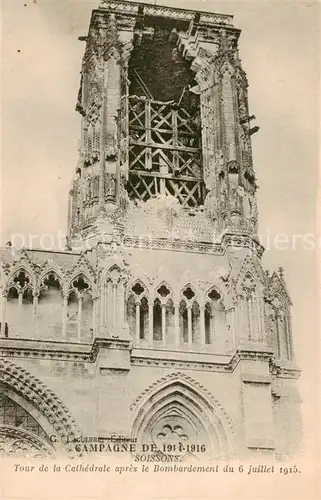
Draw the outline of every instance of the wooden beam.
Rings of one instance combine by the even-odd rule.
[[[162,144],[150,142],[145,142],[137,141],[130,139],[130,145],[152,148],[160,149],[175,150],[190,153],[200,152],[200,148],[183,147],[170,145],[171,146],[169,146]]]

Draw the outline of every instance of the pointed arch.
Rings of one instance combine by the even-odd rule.
[[[279,294],[278,295],[287,307],[290,308],[292,305],[291,299],[286,288],[285,284],[283,279],[281,279],[277,272],[273,272],[273,273],[269,281],[267,286],[265,295],[274,296],[275,294]]]
[[[183,429],[191,443],[204,441],[208,446],[210,458],[227,458],[234,455],[234,427],[231,420],[217,399],[197,381],[183,373],[177,372],[160,379],[146,389],[134,402],[131,406],[132,416],[132,436],[140,442],[157,442],[155,430],[159,431],[167,425],[173,429],[178,426]]]
[[[211,284],[206,290],[204,296],[204,305],[208,301],[209,295],[216,292],[218,297],[217,296],[217,300],[222,300],[224,303],[226,292],[224,292],[215,284]]]
[[[246,274],[250,274],[257,283],[263,288],[265,281],[265,277],[262,266],[259,261],[251,256],[246,256],[241,265],[240,269],[236,278],[236,284],[238,285],[243,279]]]
[[[105,59],[105,61],[109,61],[111,58],[115,60],[116,62],[120,62],[121,58],[120,54],[116,47],[114,46],[111,47],[106,50],[106,51],[104,55]]]
[[[181,286],[180,291],[180,298],[182,298],[185,291],[186,291],[189,287],[195,295],[192,300],[192,301],[196,299],[196,297],[198,301],[200,296],[200,291],[197,286],[190,281],[185,284],[186,285]]]
[[[202,303],[200,290],[193,284],[190,282],[184,285],[180,290],[179,295],[179,319],[180,343],[185,346],[191,347],[192,344],[200,344],[201,328],[200,305]]]
[[[150,290],[144,281],[140,278],[136,277],[130,282],[126,288],[126,318],[131,336],[134,338],[137,344],[146,340],[148,336],[149,328],[149,323],[150,317],[149,312],[151,304]]]
[[[42,424],[49,430],[51,425],[53,432],[58,438],[57,451],[66,451],[70,453],[74,453],[74,447],[72,447],[72,443],[75,439],[79,438],[81,434],[79,429],[66,406],[46,385],[23,368],[12,362],[3,358],[0,365],[0,381],[7,390],[26,400],[30,411],[36,415],[38,411],[42,416]]]
[[[69,277],[70,275],[70,280],[74,279],[75,276],[81,273],[88,278],[87,279],[93,284],[95,281],[96,273],[92,267],[84,254],[82,252],[77,261],[70,272]]]
[[[82,269],[78,269],[78,273],[76,271],[68,282],[66,312],[66,333],[68,338],[75,338],[77,342],[85,341],[92,342],[94,315],[94,302],[93,283],[89,276]]]
[[[63,270],[58,264],[53,261],[51,262],[47,261],[46,264],[39,275],[37,281],[37,291],[39,292],[44,284],[45,280],[49,278],[50,275],[53,275],[57,280],[60,284],[62,292],[65,289],[66,285],[66,279],[65,274]]]
[[[76,291],[78,293],[86,294],[91,292],[93,286],[93,282],[90,278],[83,270],[80,269],[72,275],[68,280],[68,292]]]
[[[235,69],[234,67],[228,59],[225,59],[223,63],[222,63],[220,67],[220,71],[222,75],[227,72],[229,75],[230,76],[234,75],[235,73]]]
[[[265,285],[265,278],[262,267],[258,261],[250,256],[246,256],[236,279],[235,288],[236,297],[234,297],[237,303],[236,307],[242,319],[242,324],[238,334],[243,341],[266,342],[266,336],[264,320],[264,305],[263,301]]]
[[[5,322],[8,335],[17,337],[18,336],[27,337],[33,334],[33,308],[34,298],[37,292],[36,289],[36,277],[35,272],[23,263],[20,262],[11,272],[4,288],[4,292],[6,304],[5,309]]]
[[[169,292],[168,297],[172,297],[174,292],[173,293],[173,288],[170,284],[169,286],[168,280],[164,279],[160,281],[153,287],[153,295],[159,295],[159,292],[158,292],[163,286],[167,288]]]
[[[107,278],[110,277],[118,275],[120,277],[122,276],[123,272],[123,268],[117,263],[112,263],[106,270],[106,274]]]
[[[150,293],[150,290],[147,284],[143,279],[139,277],[136,277],[129,281],[126,288],[126,298],[128,298],[131,294],[135,294],[132,289],[137,285],[141,286],[144,290],[141,294],[142,298],[144,296],[148,297]]]
[[[29,256],[23,247],[19,255],[14,257],[14,261],[7,267],[3,268],[4,273],[6,274],[8,279],[21,267],[32,277],[36,276],[39,269],[39,266],[34,263],[29,257]]]
[[[229,342],[229,338],[226,319],[226,304],[225,302],[226,294],[221,291],[216,285],[212,285],[207,289],[204,299],[204,313],[205,343],[213,345],[215,349],[222,350],[222,348],[224,351]]]
[[[265,291],[264,299],[265,301],[265,321],[267,330],[268,342],[274,350],[276,357],[284,361],[292,361],[294,358],[294,351],[292,334],[291,315],[291,308],[292,304],[283,281],[283,277],[274,272]]]
[[[54,452],[54,446],[49,439],[53,432],[53,428],[42,414],[28,401],[11,388],[0,383],[0,454],[14,454],[17,448],[20,452],[23,451],[34,457],[52,456]],[[3,446],[3,439],[5,444]]]
[[[19,261],[18,263],[11,268],[10,272],[7,277],[6,280],[5,290],[9,292],[9,288],[15,288],[18,290],[20,289],[13,283],[15,278],[19,276],[20,273],[24,273],[27,278],[29,279],[28,286],[34,292],[36,288],[36,280],[37,282],[36,274],[34,270],[27,262],[23,262]]]

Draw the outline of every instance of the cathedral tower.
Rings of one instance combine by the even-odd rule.
[[[232,25],[232,16],[213,15],[167,8],[157,8],[142,4],[102,2],[100,9],[93,12],[88,35],[82,38],[86,43],[77,108],[82,117],[80,158],[70,200],[69,237],[72,246],[74,238],[88,240],[101,233],[106,234],[105,222],[119,221],[128,234],[128,215],[136,207],[151,211],[157,200],[167,206],[172,205],[174,217],[169,228],[173,233],[183,224],[187,234],[179,237],[188,241],[187,235],[195,233],[195,240],[212,242],[224,234],[240,234],[255,239],[257,231],[256,184],[252,161],[251,136],[259,127],[251,127],[247,95],[248,82],[238,54],[238,39],[241,32]],[[135,233],[142,235],[137,221],[132,217]]]
[[[65,403],[83,435],[125,434],[159,449],[172,443],[190,445],[188,453],[209,458],[240,458],[263,453],[281,458],[297,452],[301,425],[296,380],[300,373],[295,364],[291,327],[291,303],[281,270],[270,275],[261,268],[263,249],[258,239],[257,190],[250,137],[258,130],[248,106],[248,82],[237,50],[240,31],[234,27],[232,16],[117,0],[103,0],[92,14],[88,34],[80,39],[86,43],[76,110],[81,114],[81,135],[79,159],[69,195],[68,232],[68,251],[54,253],[29,250],[3,252],[2,293],[1,352],[7,364],[6,373],[13,373],[12,361],[31,379],[34,375],[59,395],[58,406]],[[83,403],[76,397],[81,391]]]

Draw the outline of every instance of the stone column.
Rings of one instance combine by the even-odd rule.
[[[164,303],[161,304],[162,318],[162,343],[164,347],[166,344],[166,304]]]
[[[153,302],[151,298],[149,301],[149,310],[148,308],[149,316],[149,323],[148,340],[148,345],[150,345],[150,347],[153,343]]]
[[[231,332],[232,342],[232,346],[233,350],[235,348],[237,344],[236,337],[237,322],[236,311],[236,307],[235,305],[232,309],[231,307]]]
[[[96,330],[97,328],[96,323],[97,305],[97,297],[93,298],[93,308],[92,323],[92,327],[93,335],[92,342],[96,336]]]
[[[105,299],[104,316],[105,320],[104,325],[104,327],[107,327],[107,334],[109,334],[111,329],[112,329],[113,317],[113,285],[111,280],[109,279],[107,283],[107,287],[105,287]]]
[[[103,282],[102,281],[100,288],[100,330],[102,330],[104,326],[104,311],[106,306],[105,301],[105,287]]]
[[[82,310],[83,298],[84,297],[80,296],[78,302],[78,318],[77,341],[80,342],[81,342],[81,336],[82,318]]]
[[[38,294],[34,294],[33,297],[33,335],[36,336],[37,328],[37,314],[38,298]]]
[[[239,302],[235,302],[234,309],[234,335],[235,347],[238,345],[239,341],[239,335],[240,321],[239,306]]]
[[[135,303],[136,309],[136,340],[137,346],[140,342],[140,301],[136,301]]]
[[[281,350],[280,333],[280,325],[279,316],[279,312],[277,309],[275,312],[276,334],[277,332],[277,346],[278,352],[277,354],[280,359],[281,357]]]
[[[116,317],[117,303],[117,281],[113,281],[112,284],[112,331],[114,332],[117,325]]]
[[[261,318],[260,301],[259,297],[256,296],[255,301],[255,307],[256,327],[256,338],[257,342],[262,342],[261,323]]]
[[[248,315],[249,321],[248,319],[249,328],[248,335],[248,339],[252,341],[255,340],[255,334],[254,329],[253,327],[255,323],[253,321],[253,313],[254,309],[253,304],[253,298],[252,294],[247,300],[247,309]]]
[[[121,82],[121,77],[120,56],[115,47],[111,47],[108,55],[105,55],[104,70],[103,96],[101,110],[101,150],[99,186],[99,199],[100,209],[104,211],[105,203],[105,179],[106,175],[111,179],[115,180],[118,176],[117,170],[118,140],[118,113],[120,108]],[[118,186],[115,190],[118,191]],[[113,196],[116,196],[114,191]]]
[[[5,330],[6,318],[6,314],[7,296],[2,292],[4,291],[0,291],[0,295],[1,313],[1,320],[0,337],[5,337]]]
[[[205,306],[203,305],[201,306],[200,307],[200,344],[203,346],[201,347],[205,346],[206,341],[205,334]]]
[[[227,335],[225,344],[227,349],[230,350],[235,347],[234,346],[234,323],[233,325],[234,320],[233,313],[233,309],[229,307],[226,311],[226,315]]]
[[[107,76],[108,75],[104,74],[104,78],[102,94],[102,102],[100,110],[100,121],[101,125],[100,130],[100,161],[99,184],[99,192],[98,196],[99,202],[99,207],[100,211],[104,211],[105,199],[104,201],[105,187],[105,147],[106,137],[105,139],[106,131],[106,117],[105,113],[106,97],[107,92],[106,91],[106,81]]]
[[[285,315],[283,311],[284,310],[279,310],[278,315],[278,334],[279,338],[280,354],[280,359],[284,360],[288,359],[288,340]]]
[[[287,336],[289,344],[288,345],[289,359],[290,361],[294,361],[294,350],[293,341],[291,324],[291,320],[290,316],[286,316],[286,320]]]
[[[121,335],[123,331],[123,328],[125,320],[125,303],[124,290],[124,286],[122,281],[119,281],[117,289],[118,293],[117,302],[117,321],[119,333]]]
[[[21,329],[21,324],[22,308],[23,292],[21,291],[19,291],[18,298],[18,307],[17,316],[17,320],[15,323],[15,327],[18,333],[20,333]]]
[[[192,345],[192,308],[191,304],[189,304],[187,305],[188,323],[188,344],[190,348]]]
[[[260,317],[260,337],[262,342],[266,343],[267,341],[265,330],[265,322],[264,305],[264,301],[262,297],[259,299]]]
[[[239,330],[240,334],[239,339],[244,344],[244,340],[248,337],[248,328],[249,330],[248,321],[247,306],[247,302],[245,297],[241,297],[240,300],[240,326],[239,324],[240,329]]]
[[[63,340],[66,340],[67,332],[67,318],[68,300],[68,295],[64,293],[63,298],[62,319],[62,336]]]
[[[236,144],[235,121],[235,114],[233,92],[232,78],[228,70],[225,70],[223,74],[221,83],[222,87],[222,113],[224,121],[224,127],[225,149],[226,157],[228,161],[236,160]]]
[[[219,340],[219,336],[220,332],[219,331],[218,332],[219,328],[217,328],[214,306],[213,308],[213,303],[211,308],[210,323],[210,336],[211,336],[210,340],[210,344],[214,344],[215,342]]]
[[[179,318],[179,302],[175,302],[174,307],[174,325],[175,339],[175,343],[178,348],[180,345],[180,337]]]

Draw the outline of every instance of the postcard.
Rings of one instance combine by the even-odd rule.
[[[232,499],[315,499],[320,497],[319,448],[318,270],[317,257],[319,243],[317,218],[319,2],[150,0],[146,2],[135,0],[4,0],[2,4],[2,234],[0,271],[0,498],[4,500],[117,499],[183,500]]]

